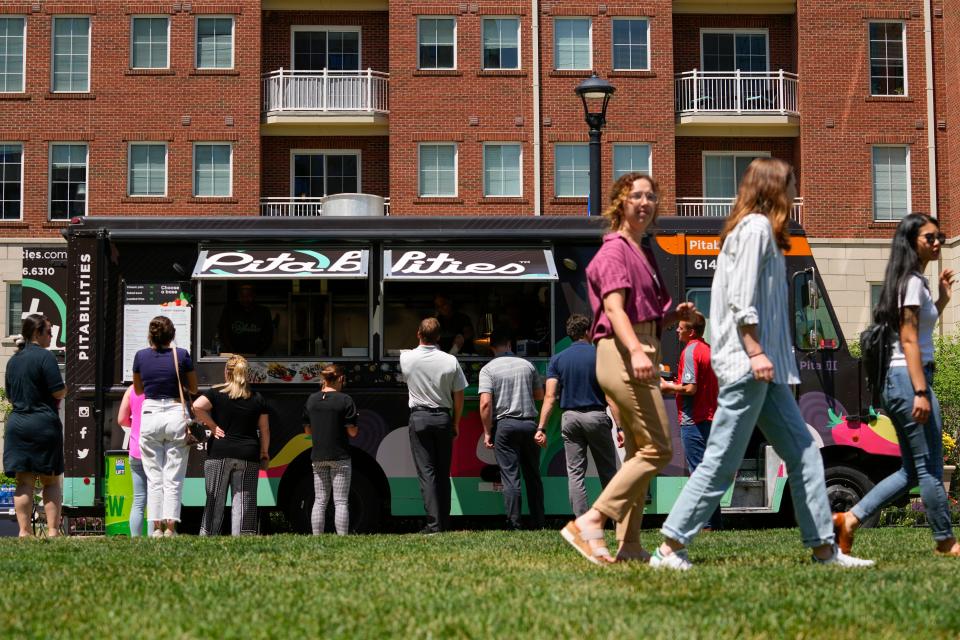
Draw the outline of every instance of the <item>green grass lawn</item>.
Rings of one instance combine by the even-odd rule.
[[[687,574],[655,572],[639,564],[597,568],[577,556],[555,532],[460,532],[424,537],[417,534],[310,538],[286,535],[238,539],[181,537],[171,540],[86,539],[32,540],[0,539],[0,637],[255,638],[259,637],[578,638],[603,637],[634,638],[957,638],[960,634],[960,609],[955,592],[960,561],[933,557],[929,529],[889,529],[862,531],[856,547],[860,555],[878,559],[878,568],[855,571],[812,566],[795,530],[734,531],[702,534],[690,554],[697,567]],[[643,536],[651,544],[660,538],[652,530]]]

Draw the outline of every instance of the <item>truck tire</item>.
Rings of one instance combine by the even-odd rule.
[[[836,465],[825,468],[825,476],[828,498],[832,512],[843,512],[848,511],[864,497],[874,486],[874,482],[865,474],[856,468],[843,465]],[[879,521],[880,513],[877,512],[862,522],[860,527],[875,527]]]
[[[382,503],[376,484],[355,465],[351,481],[349,499],[350,533],[370,533],[379,531],[383,523]],[[311,516],[315,497],[312,473],[304,473],[297,479],[289,497],[283,505],[284,513],[291,528],[295,533],[308,534],[312,533]],[[325,518],[325,532],[334,532],[334,506],[331,498]]]

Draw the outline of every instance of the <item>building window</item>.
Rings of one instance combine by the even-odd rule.
[[[419,69],[456,69],[455,47],[456,37],[456,21],[452,18],[418,18]]]
[[[627,173],[636,172],[644,173],[649,175],[651,172],[651,146],[648,144],[615,144],[613,152],[614,164],[614,180]]]
[[[315,198],[341,193],[360,193],[359,152],[294,151],[292,155],[293,172],[292,195],[296,197]]]
[[[7,306],[8,310],[7,325],[7,335],[11,336],[19,334],[22,328],[22,285],[18,283],[7,283]]]
[[[169,68],[168,48],[169,40],[169,17],[134,17],[132,21],[131,52],[131,68]]]
[[[455,197],[457,193],[457,151],[456,144],[421,144],[419,148],[419,197]]]
[[[53,22],[53,92],[89,92],[90,40],[90,19],[86,17],[54,17]]]
[[[869,308],[871,311],[875,309],[879,303],[881,294],[883,289],[883,283],[870,283],[870,306]]]
[[[555,196],[559,198],[568,197],[587,197],[589,193],[589,147],[585,144],[564,144],[555,146]]]
[[[22,212],[22,198],[23,166],[22,162],[23,148],[21,144],[0,144],[0,219],[7,220],[17,220],[21,218]]]
[[[904,24],[900,22],[871,22],[869,26],[871,89],[871,95],[907,95],[905,56],[905,31]]]
[[[909,152],[907,146],[874,146],[872,150],[872,159],[874,219],[880,221],[898,220],[910,213]]]
[[[87,144],[65,143],[55,143],[50,146],[50,218],[56,220],[67,220],[73,217],[86,215],[88,148]]]
[[[521,144],[484,144],[484,197],[522,197],[521,176]]]
[[[768,38],[766,32],[723,32],[705,31],[701,33],[702,43],[702,70],[709,72],[733,72],[738,70],[744,72],[767,72],[769,68],[767,46]]]
[[[293,68],[297,70],[308,70],[317,71],[325,69],[341,71],[360,70],[360,33],[359,29],[347,30],[337,30],[320,27],[297,26],[293,28],[292,54]]]
[[[162,143],[136,143],[129,146],[128,195],[133,196],[166,196],[167,156],[167,145]]]
[[[704,154],[703,163],[704,177],[703,175],[704,195],[710,199],[732,199],[736,197],[740,181],[752,161],[759,157],[768,157],[769,153],[753,152],[744,152],[740,153],[712,153]]]
[[[229,197],[232,193],[232,145],[224,143],[195,143],[194,148],[194,197]]]
[[[649,21],[645,19],[630,19],[614,18],[613,23],[613,69],[618,70],[649,70]]]
[[[23,92],[25,88],[24,80],[25,74],[25,18],[1,18],[0,23],[0,92]]]
[[[516,18],[484,18],[483,23],[483,68],[488,69],[520,69],[519,52],[519,29],[520,21]]]
[[[560,70],[568,69],[579,70],[588,70],[592,68],[591,49],[591,18],[556,18],[554,22],[554,53],[555,69]]]
[[[196,68],[223,69],[233,68],[233,39],[234,19],[230,17],[206,17],[197,19],[196,26]]]

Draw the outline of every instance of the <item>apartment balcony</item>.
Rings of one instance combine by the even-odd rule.
[[[387,135],[389,74],[369,69],[354,71],[313,70],[307,71],[281,69],[262,75],[262,132],[266,135]]]
[[[726,136],[798,137],[799,133],[798,75],[781,70],[768,72],[706,72],[695,70],[675,75],[675,106],[678,136]]]
[[[731,213],[734,198],[685,197],[676,199],[676,216],[726,217]],[[802,225],[803,198],[796,198],[792,207],[791,219]]]
[[[792,15],[796,13],[796,0],[673,0],[672,13],[677,14],[708,14],[712,15],[731,14],[764,15],[781,14]]]
[[[322,197],[317,198],[307,197],[261,197],[261,216],[268,217],[315,217],[324,216],[325,203],[329,199]],[[389,196],[383,199],[382,215],[389,216]],[[372,215],[377,212],[367,210],[367,215]]]
[[[277,10],[282,11],[387,11],[389,7],[389,0],[262,0],[261,7],[263,11]]]

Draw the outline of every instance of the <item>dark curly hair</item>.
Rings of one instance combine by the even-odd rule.
[[[586,336],[590,329],[591,325],[591,320],[582,314],[573,314],[566,320],[566,334],[573,340],[579,340]]]
[[[174,339],[176,334],[176,330],[172,321],[167,316],[156,316],[150,321],[148,337],[150,344],[155,348],[167,348]]]

